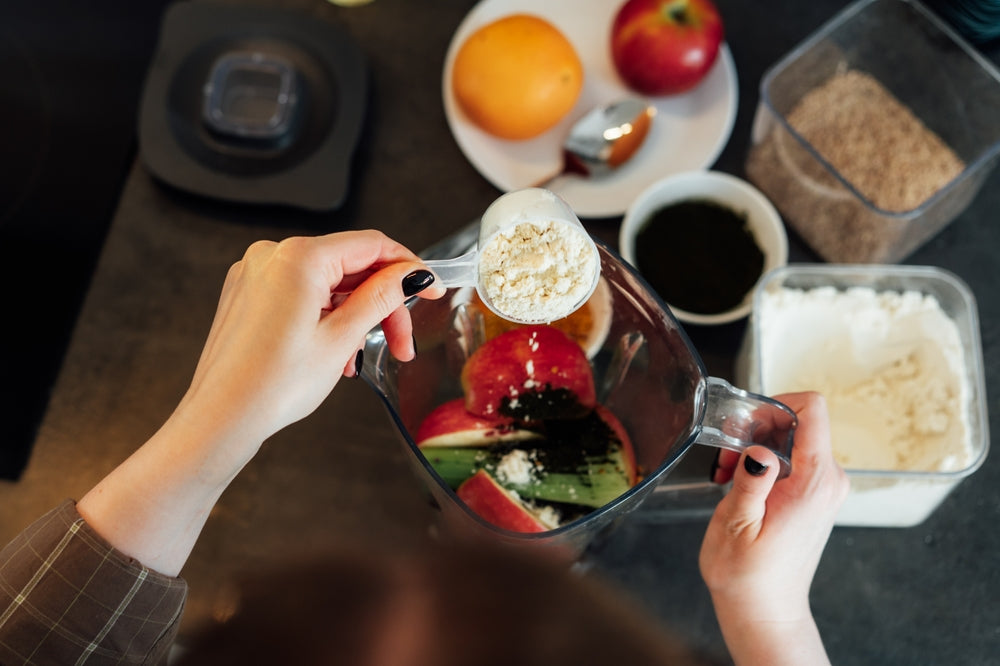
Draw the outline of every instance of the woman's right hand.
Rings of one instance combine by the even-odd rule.
[[[433,276],[416,255],[378,231],[352,231],[311,238],[290,238],[279,242],[256,242],[229,271],[209,334],[188,392],[166,423],[142,446],[84,496],[76,506],[81,516],[113,546],[163,574],[174,576],[181,570],[206,520],[222,492],[270,435],[311,413],[326,398],[341,377],[355,375],[355,360],[368,331],[381,323],[390,352],[403,361],[413,358],[412,327],[404,300],[420,291],[422,297],[438,298],[445,290],[432,286]]]
[[[214,321],[189,390],[180,408],[238,425],[248,443],[261,441],[289,424],[307,416],[327,397],[341,376],[354,376],[356,357],[368,331],[381,323],[391,353],[402,360],[413,358],[412,327],[404,300],[420,291],[421,297],[438,298],[445,290],[432,286],[433,276],[414,253],[375,230],[335,233],[318,237],[294,237],[279,242],[261,241],[252,245],[227,274]]]
[[[778,458],[765,447],[753,446],[743,453],[733,471],[733,486],[717,507],[707,529],[699,560],[701,572],[710,591],[725,639],[736,663],[801,664],[824,663],[827,659],[809,607],[809,590],[822,553],[833,528],[835,517],[848,492],[849,480],[834,459],[831,448],[829,418],[825,402],[819,394],[810,392],[774,396],[797,412],[799,423],[792,452],[792,471],[788,477],[777,482]]]

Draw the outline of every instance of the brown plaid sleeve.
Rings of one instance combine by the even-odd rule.
[[[88,526],[77,512],[73,501],[68,500],[26,529],[0,552],[0,664],[155,664],[163,661],[178,629],[188,589],[185,580],[161,575],[115,549]]]

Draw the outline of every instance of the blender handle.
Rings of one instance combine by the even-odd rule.
[[[795,430],[799,422],[795,412],[779,401],[734,387],[725,380],[710,376],[707,380],[706,412],[695,443],[741,452],[752,445],[760,445],[770,449],[776,454],[780,462],[779,479],[788,476],[791,471],[791,454]]]

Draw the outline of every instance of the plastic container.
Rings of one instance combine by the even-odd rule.
[[[835,263],[895,263],[906,257],[959,215],[975,197],[1000,153],[1000,72],[927,8],[912,0],[862,0],[847,7],[766,72],[762,80],[746,168],[748,179],[773,201],[787,224],[824,260]],[[889,188],[886,181],[909,169],[875,168],[882,182],[860,186],[861,177],[851,168],[855,183],[846,173],[843,161],[830,155],[845,149],[850,159],[869,165],[870,160],[858,158],[869,148],[876,157],[899,153],[899,144],[885,147],[869,136],[853,145],[844,132],[836,132],[836,148],[823,154],[817,147],[817,128],[797,130],[788,119],[804,96],[826,84],[835,74],[850,70],[870,75],[965,164],[956,171],[941,170],[941,189],[918,204],[887,205],[879,190]],[[883,135],[903,128],[904,122],[893,122],[875,132]],[[926,175],[930,170],[914,163],[913,173]],[[872,129],[863,120],[849,125],[855,129]],[[823,112],[819,127],[831,122]],[[874,113],[879,124],[889,114]]]
[[[863,314],[850,314],[845,323],[808,311],[798,303],[791,318],[778,325],[774,311],[763,308],[763,300],[781,290],[814,290],[833,287],[839,293],[858,286],[878,293],[915,291],[935,298],[944,314],[955,324],[964,377],[957,401],[959,411],[964,409],[966,456],[946,471],[918,471],[904,469],[855,469],[844,465],[851,482],[851,491],[837,519],[838,525],[904,527],[921,524],[963,479],[980,467],[988,454],[989,438],[983,358],[975,299],[966,285],[953,274],[935,267],[792,264],[766,274],[754,293],[754,307],[738,359],[736,380],[750,390],[769,395],[785,390],[790,374],[775,372],[777,366],[796,368],[797,377],[812,377],[816,371],[806,366],[824,354],[832,356],[850,336],[854,349],[865,348],[870,338]],[[902,328],[903,344],[929,344],[944,349],[946,342],[943,336],[932,336],[910,319]],[[873,367],[889,367],[889,358],[873,355],[865,361]],[[836,452],[838,422],[831,409]],[[943,456],[944,442],[939,450],[929,454]],[[829,369],[839,361],[825,363]],[[783,379],[775,379],[776,374],[785,374]]]
[[[203,90],[203,120],[208,127],[219,134],[245,139],[264,141],[276,141],[288,134],[293,127],[298,112],[299,90],[299,78],[293,64],[282,58],[264,52],[228,52],[216,60]]]

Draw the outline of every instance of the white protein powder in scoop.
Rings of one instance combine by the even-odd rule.
[[[877,292],[866,287],[843,291],[828,287],[808,290],[783,289],[762,293],[760,304],[760,354],[766,361],[760,382],[769,394],[813,390],[824,394],[830,412],[833,450],[837,461],[847,469],[910,471],[948,471],[966,468],[972,459],[967,408],[969,392],[963,349],[956,324],[948,317],[934,297],[917,292]]]
[[[479,252],[480,285],[498,313],[520,321],[550,322],[568,315],[589,295],[597,279],[599,264],[592,241],[574,226],[561,221],[525,221],[499,230]]]

